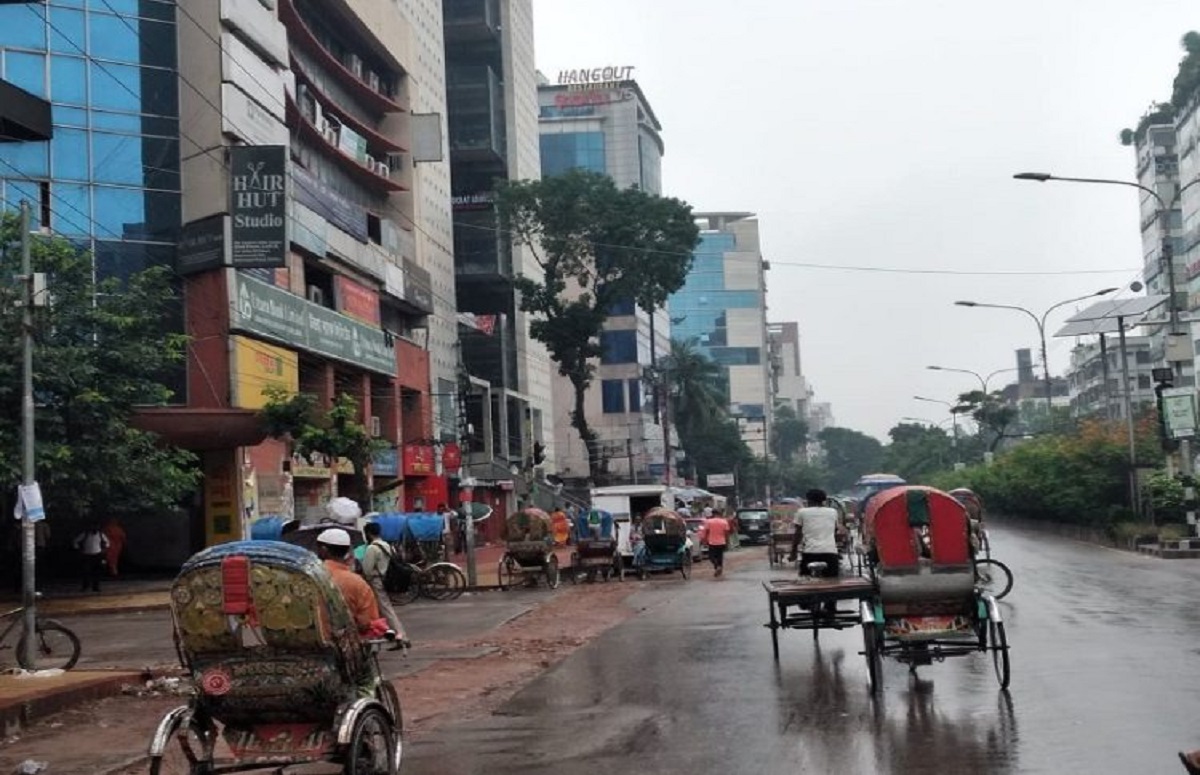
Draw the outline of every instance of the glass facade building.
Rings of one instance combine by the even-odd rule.
[[[174,242],[180,222],[180,198],[177,54],[174,3],[157,0],[51,0],[44,4],[29,3],[0,6],[0,77],[50,102],[54,136],[50,142],[0,144],[0,206],[14,210],[23,198],[32,204],[35,223],[94,251],[98,276],[123,276],[150,265],[174,261]]]
[[[568,132],[560,134],[541,134],[540,142],[543,177],[559,175],[572,169],[582,169],[604,174],[607,170],[605,155],[605,137],[603,132],[590,131],[586,132]]]

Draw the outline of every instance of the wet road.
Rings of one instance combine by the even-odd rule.
[[[1180,773],[1175,751],[1200,745],[1200,604],[1200,562],[1156,560],[1048,536],[999,528],[993,531],[993,556],[1010,564],[1017,579],[1013,593],[1001,603],[1012,646],[1013,678],[1010,693],[999,692],[988,656],[975,654],[920,668],[916,679],[900,663],[884,660],[884,689],[878,700],[870,697],[859,629],[822,632],[818,648],[808,632],[782,631],[780,664],[772,661],[763,579],[771,577],[764,558],[720,580],[657,577],[632,599],[646,612],[586,646],[519,693],[494,717],[440,730],[408,747],[406,775],[610,773],[620,771],[655,773],[1138,773]]]

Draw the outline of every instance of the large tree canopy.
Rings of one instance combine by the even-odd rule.
[[[122,281],[114,278],[96,281],[91,257],[60,238],[33,237],[31,252],[33,271],[47,274],[47,306],[34,309],[35,470],[50,518],[81,518],[161,512],[194,488],[199,476],[191,454],[159,444],[157,437],[129,426],[137,405],[164,405],[173,396],[162,380],[185,357],[186,337],[164,332],[164,320],[177,319],[180,300],[172,287],[170,271],[160,266],[139,272]],[[0,485],[8,495],[21,479],[21,442],[22,383],[20,283],[11,280],[21,272],[19,223],[13,215],[0,216]]]
[[[660,307],[685,281],[699,237],[690,206],[680,200],[656,196],[633,188],[620,190],[608,176],[575,169],[564,174],[533,181],[515,181],[502,184],[497,193],[497,209],[502,227],[516,243],[530,250],[539,268],[539,273],[516,278],[521,310],[532,313],[531,335],[546,346],[559,371],[571,381],[575,400],[571,420],[589,453],[589,471],[594,475],[600,466],[598,444],[586,418],[584,396],[593,379],[596,361],[601,355],[600,334],[612,306],[632,301],[647,311]]]
[[[884,446],[875,438],[851,429],[836,427],[828,427],[820,432],[819,437],[825,451],[825,464],[829,474],[829,485],[833,491],[843,490],[851,485],[862,475],[877,472],[883,462]]]

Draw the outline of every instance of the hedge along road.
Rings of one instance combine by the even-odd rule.
[[[898,662],[884,661],[884,690],[876,701],[869,695],[859,629],[822,633],[818,647],[807,632],[782,632],[780,664],[772,662],[763,579],[773,577],[764,560],[743,566],[722,580],[656,578],[630,599],[643,613],[603,634],[519,692],[492,717],[441,727],[409,749],[409,775],[488,773],[608,773],[633,767],[642,772],[1017,773],[1173,773],[1181,771],[1175,751],[1200,747],[1200,667],[1195,658],[1200,640],[1200,610],[1193,596],[1200,580],[1200,561],[1164,561],[1036,533],[1002,528],[993,530],[993,556],[1011,565],[1017,580],[1013,593],[1000,604],[1012,646],[1013,681],[1009,694],[998,691],[989,657],[980,653],[920,668],[915,678]],[[573,615],[587,619],[586,606]]]

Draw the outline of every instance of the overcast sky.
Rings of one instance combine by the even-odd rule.
[[[548,76],[567,68],[629,64],[664,127],[664,193],[682,198],[699,210],[745,210],[759,213],[763,255],[773,263],[768,278],[769,320],[801,325],[803,369],[820,400],[832,403],[836,423],[883,438],[902,415],[944,420],[945,408],[911,399],[918,394],[947,400],[979,384],[975,377],[926,371],[930,363],[983,373],[1015,366],[1014,349],[1038,346],[1036,325],[1018,312],[954,307],[956,298],[1016,305],[1040,312],[1057,301],[1140,279],[1141,254],[1136,191],[1119,187],[1013,181],[1013,172],[1032,170],[1087,177],[1134,178],[1134,152],[1117,141],[1120,128],[1134,125],[1152,101],[1169,99],[1185,31],[1200,28],[1200,4],[1193,0],[1015,0],[998,4],[943,0],[590,0],[535,0],[537,63]],[[905,269],[1058,272],[1031,276],[908,274],[805,268],[787,262]],[[1055,374],[1066,369],[1073,340],[1051,340],[1049,361]],[[1050,316],[1049,334],[1075,309],[1069,306]]]

